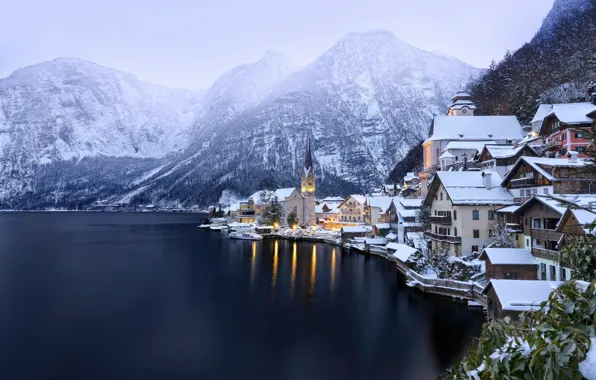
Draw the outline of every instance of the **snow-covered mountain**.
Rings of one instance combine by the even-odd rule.
[[[133,76],[79,60],[61,59],[25,68],[0,81],[0,185],[7,185],[8,191],[0,192],[0,202],[17,207],[35,207],[79,199],[81,204],[100,198],[109,201],[192,205],[209,203],[217,199],[224,189],[246,194],[259,187],[264,179],[280,185],[296,185],[306,139],[312,138],[320,193],[356,191],[379,183],[410,147],[426,135],[432,115],[444,112],[450,96],[479,74],[479,70],[444,54],[430,53],[409,45],[385,30],[363,33],[350,33],[305,68],[298,68],[277,52],[271,51],[257,62],[240,66],[223,75],[205,92],[178,91],[141,82]],[[118,170],[104,170],[104,162],[112,167]]]

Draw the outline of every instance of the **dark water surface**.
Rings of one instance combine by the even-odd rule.
[[[196,229],[201,216],[185,214],[39,213],[0,213],[0,379],[363,379],[430,379],[445,371],[479,333],[485,316],[445,299],[423,295],[398,281],[395,266],[378,257],[367,257],[322,244],[268,240],[262,242],[230,241],[225,234]]]

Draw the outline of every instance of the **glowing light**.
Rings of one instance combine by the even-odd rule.
[[[256,246],[257,248],[256,242],[252,242],[252,248],[251,263],[250,278],[251,286],[254,285],[255,274],[256,266]]]
[[[293,242],[293,252],[292,256],[291,273],[291,279],[290,294],[292,297],[294,292],[295,286],[296,274],[297,254],[297,244]]]
[[[331,261],[331,278],[330,285],[331,291],[333,291],[335,284],[335,279],[336,259],[336,249],[334,248],[332,252]]]
[[[279,222],[278,224],[277,222],[273,224],[273,227],[277,229],[279,226]]]
[[[273,267],[272,276],[272,292],[275,289],[278,275],[278,243],[277,239],[274,243]]]
[[[309,293],[311,296],[314,292],[314,290],[316,282],[316,245],[313,245],[313,248],[311,260],[310,286]]]

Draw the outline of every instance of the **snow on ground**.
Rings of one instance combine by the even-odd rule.
[[[591,337],[591,345],[589,350],[586,355],[586,359],[579,363],[579,369],[581,373],[586,379],[591,380],[596,380],[596,337]]]

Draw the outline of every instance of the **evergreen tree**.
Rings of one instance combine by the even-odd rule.
[[[297,225],[299,221],[299,220],[295,211],[292,211],[288,214],[287,219],[288,226],[293,227]]]

